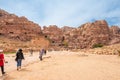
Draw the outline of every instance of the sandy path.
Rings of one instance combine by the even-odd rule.
[[[82,54],[79,52],[70,52],[62,51],[64,52],[57,51],[59,52],[50,52],[46,55],[48,56],[44,56],[44,60],[43,61],[39,61],[37,54],[33,56],[35,58],[31,58],[31,60],[36,59],[32,62],[35,62],[33,63],[28,62],[28,64],[26,64],[24,63],[24,66],[21,71],[17,71],[16,72],[15,67],[12,71],[9,67],[8,70],[8,74],[5,78],[4,80],[120,80],[120,58],[116,56],[104,55],[90,55],[86,56]],[[22,62],[27,62],[28,61],[26,60]],[[27,58],[27,55],[26,56]],[[29,56],[28,57],[29,59]]]

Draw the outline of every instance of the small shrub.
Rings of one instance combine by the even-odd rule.
[[[120,50],[118,50],[118,56],[120,56]]]
[[[5,52],[5,54],[15,54],[17,52]]]
[[[65,47],[68,47],[68,42],[64,41],[63,44]]]
[[[103,47],[103,44],[99,44],[101,43],[97,44],[95,44],[94,43],[93,48]]]
[[[26,45],[24,45],[23,48],[28,48],[28,46]]]

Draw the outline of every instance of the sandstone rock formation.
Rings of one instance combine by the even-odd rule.
[[[96,21],[92,23],[88,23],[84,24],[77,28],[71,28],[66,26],[62,28],[61,29],[54,25],[52,26],[44,27],[43,32],[43,34],[49,35],[49,38],[54,41],[54,43],[58,45],[63,44],[62,46],[65,47],[65,46],[70,49],[70,48],[72,49],[76,49],[91,48],[96,44],[108,45],[118,43],[120,42],[120,36],[119,38],[120,34],[120,28],[115,26],[111,27],[110,28],[105,20],[99,20],[97,21]],[[64,41],[62,41],[62,38],[64,38]]]
[[[64,34],[65,40],[67,43],[69,48],[79,48],[77,49],[82,48],[93,48],[91,47],[95,44],[107,44],[109,40],[110,36],[109,32],[109,28],[107,22],[104,20],[100,20],[102,21],[98,21],[91,23],[87,23],[82,25],[78,28],[75,28],[71,29],[71,31],[65,34]],[[63,32],[65,33],[67,31]]]
[[[42,31],[46,38],[48,38],[50,40],[51,44],[55,44],[53,45],[58,46],[62,39],[63,35],[62,30],[55,25],[51,25],[47,27],[45,26],[43,27],[43,31]]]
[[[54,25],[44,26],[42,30],[41,28],[38,24],[34,23],[23,16],[21,17],[19,17],[13,14],[9,14],[9,13],[5,11],[0,9],[0,38],[2,38],[2,37],[14,40],[20,41],[20,43],[23,42],[27,42],[23,47],[29,48],[28,47],[28,46],[35,47],[39,47],[37,48],[44,47],[51,47],[59,49],[63,48],[70,49],[77,49],[92,48],[96,44],[109,45],[113,44],[120,43],[120,28],[116,26],[109,27],[106,21],[104,20],[100,20],[90,23],[86,23],[82,25],[77,28],[73,28],[68,26],[65,26],[61,28],[57,27],[59,26]],[[15,47],[15,45],[12,45],[10,41],[10,44],[5,44],[4,47],[8,45],[8,46],[12,46],[11,45]],[[2,43],[8,43],[4,41],[3,40],[1,44],[0,42],[0,45],[2,45]],[[17,47],[22,47],[22,44]],[[15,44],[17,44],[16,42]],[[42,45],[44,46],[41,46]]]
[[[41,29],[41,27],[37,24],[31,21],[30,21],[25,17],[24,16],[20,17],[17,16],[13,14],[11,14],[1,9],[0,10],[0,40],[1,38],[0,45],[0,50],[1,48],[4,49],[6,51],[12,52],[19,48],[27,49],[28,48],[34,48],[35,50],[35,47],[40,49],[42,47],[48,47],[49,43],[48,40],[46,40],[43,36]],[[35,43],[37,42],[38,44]]]
[[[113,26],[111,27],[110,28],[110,35],[111,33],[110,39],[111,39],[109,44],[115,44],[120,42],[120,28],[117,26]]]
[[[26,41],[30,40],[35,37],[40,35],[42,32],[41,31],[41,27],[37,24],[36,24],[31,21],[30,22],[27,18],[23,17],[25,16],[19,17],[13,14],[10,14],[3,10],[0,10],[0,36],[9,37],[7,38],[17,39],[22,41]]]

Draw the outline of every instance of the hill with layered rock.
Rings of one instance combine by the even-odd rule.
[[[10,14],[3,10],[0,10],[0,36],[4,36],[11,39],[12,38],[13,39],[17,39],[22,41],[26,41],[30,40],[35,37],[40,35],[41,33],[41,28],[38,24],[34,23],[31,21],[30,22],[27,18],[23,17],[25,16],[19,17],[13,14]]]
[[[23,48],[28,49],[30,48],[39,49],[43,47],[48,48],[52,48],[60,50],[61,49],[87,49],[96,47],[96,45],[99,46],[103,46],[115,44],[120,43],[120,28],[117,26],[113,26],[109,27],[108,23],[104,20],[98,20],[94,22],[90,23],[90,22],[84,24],[80,26],[75,28],[67,26],[65,26],[61,28],[58,27],[60,26],[55,25],[43,26],[43,29],[41,29],[41,26],[31,21],[29,21],[25,16],[19,17],[14,14],[11,14],[1,9],[0,10],[0,48],[11,50],[18,48]]]
[[[96,21],[92,23],[86,23],[82,25],[77,28],[66,27],[60,28],[55,25],[46,27],[47,28],[43,29],[43,33],[47,35],[47,37],[49,37],[52,41],[53,42],[55,43],[53,44],[59,45],[61,47],[62,44],[62,47],[66,47],[70,49],[71,47],[71,49],[75,49],[75,48],[77,49],[92,48],[95,46],[93,45],[110,45],[118,43],[120,43],[120,28],[117,26],[115,26],[109,27],[108,23],[104,20],[99,20],[97,21]],[[55,38],[57,39],[54,39]]]
[[[39,25],[31,21],[30,21],[25,17],[24,16],[20,17],[16,16],[15,14],[11,14],[1,9],[0,10],[0,37],[1,39],[0,44],[0,48],[2,48],[6,50],[13,50],[13,51],[18,48],[32,48],[36,47],[41,48],[39,47],[44,47],[48,46],[49,42],[49,41],[45,39],[42,33],[41,28]],[[46,43],[48,44],[43,44],[43,42]],[[37,45],[36,43],[37,41]]]

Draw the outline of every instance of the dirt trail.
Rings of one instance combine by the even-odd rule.
[[[6,80],[120,80],[120,59],[118,56],[114,55],[115,56],[107,55],[103,55],[85,54],[78,52],[59,51],[52,51],[54,52],[50,52],[45,56],[44,57],[43,61],[39,61],[38,56],[38,54],[37,54],[30,58],[30,57],[26,55],[26,59],[29,59],[24,61],[23,62],[24,65],[20,71],[16,71],[15,67],[7,68],[7,64],[6,67],[8,71],[8,75],[3,79]],[[26,65],[25,62],[26,62],[31,59],[32,62],[28,62]],[[12,62],[11,63],[12,65]],[[15,69],[12,69],[13,68]]]

